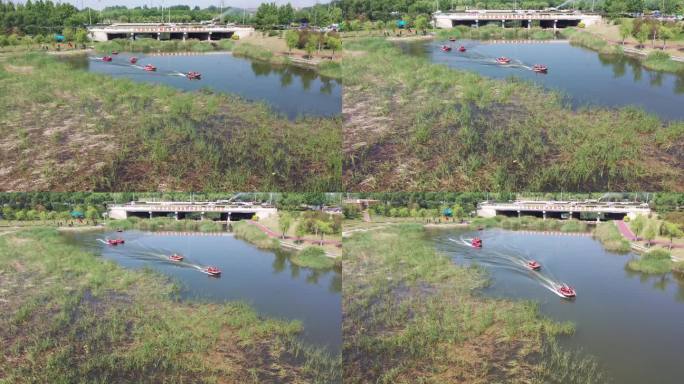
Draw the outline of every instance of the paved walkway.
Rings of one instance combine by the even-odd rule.
[[[633,233],[627,224],[627,223],[622,220],[616,220],[615,222],[621,234],[630,241],[636,241],[638,240],[637,236]]]

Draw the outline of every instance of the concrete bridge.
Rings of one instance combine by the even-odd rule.
[[[626,216],[634,219],[637,215],[647,215],[651,213],[651,209],[647,205],[636,203],[613,203],[579,202],[541,201],[519,201],[512,203],[483,202],[478,205],[477,214],[483,217],[493,217],[497,215],[512,216],[523,216],[523,215],[540,217],[544,219],[549,218],[593,220],[621,220]]]
[[[238,35],[241,39],[250,35],[255,31],[252,27],[247,27],[231,25],[180,24],[158,23],[118,23],[105,26],[88,26],[89,36],[93,41],[108,41],[114,39],[129,39],[134,40],[141,37],[152,38],[159,40],[178,40],[195,39],[208,41],[212,41],[232,38],[233,35]]]
[[[541,28],[551,28],[555,29],[573,26],[578,26],[580,22],[587,26],[601,22],[601,16],[596,14],[586,14],[573,12],[530,10],[470,10],[462,12],[443,12],[439,11],[433,14],[433,19],[435,27],[440,28],[452,28],[461,25],[476,27],[488,24],[494,24],[502,26],[504,29],[508,25],[518,24],[523,27],[531,28],[534,22],[538,22]]]
[[[276,208],[269,206],[264,206],[256,204],[242,203],[198,202],[132,202],[125,204],[112,204],[107,207],[109,217],[113,219],[125,219],[129,217],[154,218],[155,217],[172,217],[178,220],[183,219],[191,215],[197,216],[201,219],[207,219],[209,215],[214,216],[214,220],[224,221],[228,222],[255,218],[262,219],[269,217],[277,212]]]

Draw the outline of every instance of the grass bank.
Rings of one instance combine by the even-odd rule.
[[[593,234],[594,238],[598,239],[606,250],[621,253],[626,253],[631,250],[630,243],[622,235],[614,222],[605,222],[598,224]]]
[[[343,288],[343,362],[345,383],[436,382],[480,383],[485,382],[578,383],[597,383],[605,380],[593,361],[579,358],[557,347],[553,341],[556,336],[574,333],[571,323],[557,323],[540,315],[538,304],[530,301],[516,301],[483,297],[476,292],[487,285],[488,277],[480,267],[459,267],[445,256],[437,253],[433,244],[428,241],[421,224],[394,226],[353,235],[345,240],[343,262],[345,281]]]
[[[592,33],[583,31],[573,30],[568,32],[570,37],[569,40],[571,44],[585,47],[606,55],[628,55],[639,60],[645,68],[657,71],[673,73],[684,74],[684,63],[672,60],[668,53],[660,51],[652,51],[646,55],[636,54],[630,54],[624,50],[622,46],[608,41],[602,37]]]
[[[648,274],[664,274],[670,272],[672,269],[672,262],[670,253],[662,249],[655,249],[647,252],[628,262],[627,266],[630,270]]]
[[[488,25],[478,28],[471,28],[467,26],[461,26],[450,29],[438,29],[435,33],[436,37],[441,40],[445,40],[449,38],[481,40],[511,40],[515,39],[536,40],[551,40],[564,37],[561,29],[555,34],[553,30],[536,27],[530,28],[515,27],[501,28],[501,26]]]
[[[5,160],[0,168],[0,185],[7,190],[134,190],[138,191],[177,190],[257,190],[322,191],[339,190],[341,167],[341,118],[308,117],[292,121],[276,113],[264,103],[248,102],[235,95],[206,91],[182,92],[171,87],[138,83],[129,80],[76,70],[52,57],[36,53],[8,58],[0,68],[0,156]]]
[[[304,267],[316,269],[329,269],[336,266],[336,260],[325,255],[325,250],[319,247],[311,246],[296,253],[290,258],[291,262],[301,267]]]
[[[679,149],[684,142],[684,122],[662,122],[656,117],[636,108],[613,109],[594,107],[575,111],[565,104],[561,96],[517,79],[497,80],[431,63],[427,58],[405,55],[389,42],[376,37],[345,44],[346,49],[361,51],[347,56],[342,65],[343,82],[344,148],[343,181],[347,188],[358,191],[415,190],[532,190],[546,191],[569,190],[679,190],[684,188],[684,175],[680,171],[684,155]]]
[[[165,40],[161,41],[149,38],[143,38],[134,40],[124,39],[116,39],[104,42],[96,42],[94,46],[97,52],[108,53],[115,51],[124,52],[122,51],[148,53],[159,52],[198,52],[221,51],[231,51],[235,45],[234,41],[227,39],[211,42],[202,41],[195,39],[189,39],[185,41],[179,40]]]
[[[239,238],[253,244],[259,248],[266,249],[279,249],[280,245],[279,240],[275,238],[271,238],[255,226],[245,221],[239,221],[231,224],[232,228],[236,238]]]
[[[488,228],[495,227],[513,230],[521,230],[550,231],[573,232],[588,232],[588,226],[585,222],[577,220],[571,220],[543,219],[530,216],[512,217],[498,216],[488,218],[476,217],[470,223],[470,229],[481,227]]]
[[[6,382],[137,382],[144,383],[201,381],[208,383],[239,382],[313,382],[318,383],[341,382],[341,360],[295,340],[301,329],[301,323],[262,318],[244,303],[211,304],[177,301],[177,287],[164,278],[148,270],[138,271],[127,270],[68,243],[53,229],[37,229],[0,237],[0,281],[5,299],[0,301],[0,375]]]
[[[207,220],[203,221],[193,220],[177,220],[169,218],[161,218],[143,219],[133,217],[123,220],[111,220],[107,222],[107,227],[111,229],[124,229],[122,230],[136,229],[146,231],[182,231],[205,232],[219,232],[224,230],[223,224],[213,221]]]

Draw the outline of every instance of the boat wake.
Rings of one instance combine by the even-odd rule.
[[[565,297],[559,292],[559,288],[565,285],[560,279],[556,278],[551,270],[546,266],[542,266],[542,270],[534,271],[529,268],[527,263],[533,259],[512,247],[504,247],[504,251],[485,249],[480,252],[469,252],[462,256],[467,260],[491,267],[505,269],[517,274],[531,279],[546,289],[560,297]],[[472,248],[471,242],[472,238],[462,237],[457,239],[449,237],[448,240],[457,244]]]

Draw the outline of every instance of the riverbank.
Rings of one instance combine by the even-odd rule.
[[[5,190],[177,190],[226,189],[253,190],[326,191],[339,189],[341,162],[341,118],[306,117],[291,121],[275,112],[264,103],[249,102],[235,95],[209,92],[182,92],[167,86],[153,85],[76,70],[52,57],[38,53],[9,57],[0,68],[0,134],[0,153],[5,160],[0,170],[0,183]]]
[[[115,51],[118,52],[139,52],[143,53],[164,52],[199,52],[222,51],[231,51],[235,45],[235,40],[225,39],[213,42],[200,41],[195,39],[181,40],[159,40],[148,38],[140,38],[135,40],[125,39],[118,39],[102,42],[94,42],[94,48],[97,52],[105,54],[110,54]]]
[[[346,57],[342,69],[345,91],[343,95],[344,141],[343,183],[347,188],[363,192],[389,190],[538,190],[542,191],[619,189],[624,190],[684,190],[684,176],[679,170],[684,164],[684,122],[666,122],[635,108],[616,109],[591,107],[574,110],[563,101],[563,97],[539,86],[515,79],[495,80],[430,62],[427,58],[404,55],[396,46],[382,38],[346,42],[347,49],[364,53]]]
[[[240,221],[231,224],[236,238],[244,240],[262,249],[275,250],[286,248],[292,251],[291,261],[299,266],[312,268],[329,269],[333,267],[339,267],[341,262],[335,244],[329,244],[321,245],[318,241],[307,239],[306,241],[293,239],[283,239],[275,234],[264,230],[264,227],[254,222],[244,221]]]
[[[300,322],[287,322],[260,317],[248,305],[241,303],[212,304],[177,301],[177,287],[161,276],[151,272],[126,270],[68,243],[53,229],[33,229],[0,237],[0,314],[0,340],[5,347],[0,354],[0,376],[10,381],[65,382],[84,380],[92,382],[147,381],[194,381],[200,375],[203,381],[214,382],[282,381],[327,383],[341,381],[340,361],[317,349],[304,345],[295,338],[302,331]]]
[[[143,219],[135,217],[119,220],[110,220],[106,222],[107,229],[116,230],[128,230],[135,229],[145,231],[167,231],[190,232],[218,232],[225,231],[224,223],[208,220],[176,220],[172,218],[159,218]]]
[[[623,45],[619,42],[611,41],[600,35],[585,31],[576,30],[568,33],[571,44],[591,49],[605,55],[617,55],[615,56],[627,55],[638,59],[645,68],[657,71],[680,74],[684,74],[684,55],[678,60],[674,60],[670,54],[661,50],[641,48],[641,49],[628,47]]]
[[[461,267],[437,252],[424,235],[424,229],[419,225],[404,224],[366,232],[353,234],[344,242],[343,328],[344,344],[343,363],[345,381],[351,383],[374,382],[412,382],[419,377],[425,381],[472,383],[505,381],[512,382],[597,383],[606,380],[594,362],[560,349],[554,341],[557,336],[573,333],[573,324],[554,322],[540,315],[538,305],[534,302],[486,298],[476,292],[487,285],[487,276],[480,267]]]

